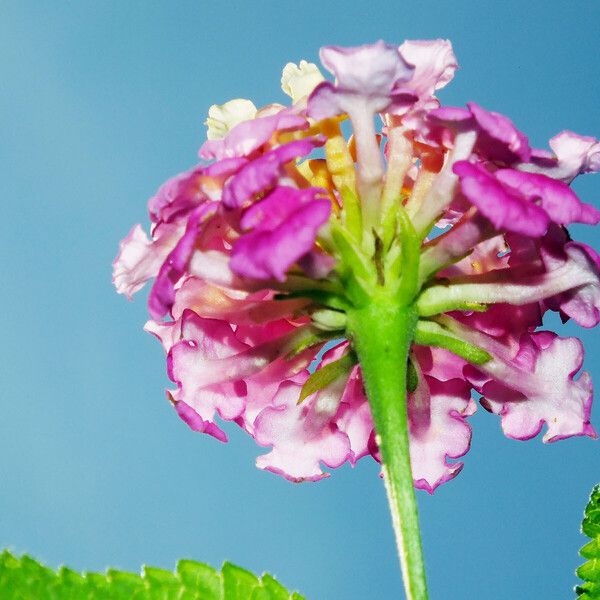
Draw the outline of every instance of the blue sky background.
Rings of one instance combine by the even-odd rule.
[[[192,165],[204,135],[203,123],[209,104],[243,96],[259,105],[284,99],[279,87],[280,70],[287,61],[316,60],[320,45],[442,37],[451,38],[462,69],[441,96],[446,103],[462,104],[470,99],[510,115],[538,146],[564,127],[600,137],[600,4],[596,2],[488,1],[209,2],[93,1],[63,2],[8,0],[0,3],[0,219],[2,342],[0,346],[0,545],[29,552],[55,566],[65,563],[80,569],[104,569],[108,564],[135,570],[143,562],[171,568],[184,555],[218,565],[227,558],[256,571],[269,570],[312,600],[375,600],[403,597],[384,492],[375,463],[365,459],[355,468],[338,469],[328,481],[297,486],[253,467],[259,450],[248,436],[234,433],[228,446],[191,432],[176,416],[163,396],[166,380],[162,348],[140,329],[146,319],[144,296],[131,303],[113,293],[109,269],[119,241],[136,221],[146,223],[145,202],[164,179]],[[577,530],[591,485],[600,480],[600,445],[586,438],[544,446],[539,439],[524,443],[503,438],[497,418],[481,410],[472,419],[475,437],[462,474],[431,497],[418,493],[432,599],[545,600],[570,598],[582,538]],[[600,342],[595,331],[582,331],[587,350],[586,368],[600,381]],[[575,186],[585,199],[600,205],[600,178],[591,176]],[[581,228],[578,237],[600,246],[600,234]],[[566,326],[562,335],[575,334],[576,327]]]

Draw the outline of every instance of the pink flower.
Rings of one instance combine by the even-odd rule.
[[[281,84],[295,104],[260,107],[240,98],[210,110],[210,137],[199,150],[203,163],[167,181],[149,201],[150,237],[137,224],[122,242],[112,270],[117,291],[130,297],[154,278],[148,301],[151,318],[145,328],[162,342],[173,387],[167,394],[178,415],[191,429],[227,441],[220,422],[232,422],[267,449],[256,465],[295,481],[314,481],[327,476],[326,470],[385,452],[373,403],[373,367],[379,356],[366,356],[355,322],[370,307],[385,305],[389,319],[410,313],[414,323],[399,335],[411,335],[396,374],[384,373],[391,385],[400,380],[398,406],[404,406],[414,485],[429,492],[459,474],[472,437],[468,419],[476,409],[473,392],[480,394],[483,408],[499,416],[506,436],[526,440],[544,431],[544,442],[575,436],[597,437],[590,420],[593,384],[583,371],[583,345],[575,338],[563,338],[540,328],[548,310],[587,328],[600,323],[600,256],[590,247],[572,239],[566,228],[574,224],[597,225],[600,211],[579,199],[569,184],[579,174],[600,171],[600,141],[564,130],[549,141],[552,152],[532,149],[527,138],[507,117],[470,101],[465,108],[442,106],[436,94],[452,80],[458,63],[447,40],[416,40],[394,47],[383,42],[351,48],[324,47],[320,59],[335,79],[324,81],[315,64],[287,65]],[[368,347],[391,351],[400,341],[379,337]],[[353,137],[345,140],[342,120],[349,119]]]

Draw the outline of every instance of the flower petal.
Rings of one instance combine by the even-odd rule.
[[[120,243],[119,252],[113,263],[113,282],[118,293],[124,294],[131,300],[133,294],[143,287],[144,283],[158,274],[162,264],[177,243],[181,233],[181,227],[174,225],[161,225],[155,229],[154,233],[156,237],[152,242],[147,236],[140,224],[134,226],[127,236]]]
[[[314,63],[310,63],[302,59],[299,64],[291,63],[287,63],[283,70],[281,80],[281,85],[283,92],[289,96],[294,104],[309,96],[318,84],[325,80],[319,69]]]
[[[454,164],[453,171],[461,178],[461,189],[463,193],[491,222],[497,230],[509,230],[535,237],[543,235],[547,230],[550,220],[545,210],[499,182],[492,174],[479,164],[473,164],[467,161],[460,161]]]
[[[233,127],[223,139],[210,139],[204,143],[199,152],[199,156],[206,160],[215,159],[220,160],[225,158],[242,157],[248,157],[270,140],[274,133],[278,131],[289,131],[300,130],[308,128],[308,123],[304,117],[282,109],[277,113],[242,122]]]
[[[319,228],[328,220],[332,208],[329,199],[315,199],[320,190],[313,188],[298,191],[293,188],[279,187],[263,200],[250,208],[241,220],[242,227],[253,226],[252,230],[239,238],[232,249],[231,269],[240,275],[256,279],[276,279],[283,282],[290,266],[313,249]]]
[[[239,171],[225,186],[222,198],[224,205],[230,208],[240,207],[249,202],[255,195],[268,190],[276,185],[285,164],[297,158],[305,156],[322,143],[314,139],[303,139],[290,142],[280,146],[270,151],[250,162]]]
[[[254,425],[256,441],[262,445],[272,445],[273,449],[267,454],[258,457],[256,463],[259,468],[277,473],[294,482],[315,481],[328,476],[320,467],[321,462],[332,469],[338,467],[351,457],[350,443],[348,437],[338,429],[333,420],[328,402],[319,402],[327,393],[337,397],[341,392],[339,381],[332,384],[333,389],[322,390],[299,405],[297,403],[302,385],[308,376],[308,372],[292,380],[285,381],[281,384],[274,400],[274,405],[263,410],[257,417]]]
[[[308,103],[308,115],[318,120],[346,113],[351,114],[357,110],[366,110],[372,114],[383,111],[392,101],[394,88],[411,78],[414,68],[406,62],[396,47],[378,41],[374,44],[355,47],[326,46],[321,49],[320,54],[321,61],[328,70],[336,76],[336,83],[324,82],[319,85],[310,96]]]
[[[600,212],[592,206],[582,203],[570,187],[565,183],[542,174],[531,173],[510,169],[500,169],[494,173],[495,178],[507,186],[526,197],[532,202],[539,200],[540,205],[554,222],[563,225],[575,223],[596,224],[600,221]]]
[[[546,300],[549,307],[555,310],[559,310],[565,315],[584,327],[589,328],[596,326],[600,321],[600,256],[590,247],[584,244],[575,242],[570,242],[565,245],[567,260],[578,266],[580,271],[587,274],[587,281],[581,285]]]
[[[225,420],[233,420],[243,412],[244,403],[240,393],[241,384],[237,383],[231,372],[231,361],[223,360],[244,352],[248,347],[238,341],[229,323],[212,319],[202,319],[188,309],[181,318],[181,340],[171,347],[168,354],[168,367],[169,377],[177,384],[178,389],[170,393],[176,404],[182,401],[194,410],[202,421],[214,424],[214,418],[216,411]]]
[[[583,364],[583,346],[577,338],[560,338],[554,333],[543,331],[523,335],[517,354],[509,360],[494,359],[479,368],[483,378],[470,366],[465,371],[471,381],[483,395],[482,404],[489,411],[500,415],[505,436],[524,441],[538,435],[545,423],[548,427],[542,441],[549,442],[573,436],[597,436],[590,422],[592,387],[590,376],[585,372],[577,379],[573,379]]]
[[[205,420],[190,406],[182,400],[180,400],[175,402],[175,409],[180,418],[194,431],[207,434],[223,442],[227,442],[228,440],[227,435],[213,422]]]
[[[340,405],[336,419],[336,423],[339,429],[347,435],[350,443],[351,455],[349,460],[353,466],[361,458],[370,453],[370,441],[373,433],[374,427],[369,404],[365,392],[360,366],[356,365],[351,372],[342,395]]]
[[[273,300],[271,294],[260,293],[252,294],[215,285],[205,280],[194,277],[188,277],[176,291],[172,314],[175,319],[179,318],[187,307],[202,317],[221,319],[237,325],[256,325],[274,321],[294,314],[299,311],[309,303],[308,299],[298,298],[287,300]]]
[[[212,105],[209,109],[206,123],[207,127],[207,136],[208,140],[215,140],[222,139],[237,125],[242,122],[251,120],[255,118],[257,111],[256,107],[250,100],[237,98],[231,100],[221,105]]]
[[[442,88],[451,81],[458,66],[450,40],[437,39],[435,40],[407,40],[399,47],[399,51],[404,60],[415,67],[414,73],[410,81],[406,83],[406,87],[414,91],[422,99],[433,95],[436,90]]]
[[[479,132],[476,149],[490,160],[511,164],[529,160],[531,152],[527,137],[517,129],[510,119],[499,113],[485,110],[474,102],[468,102],[467,105],[479,128]]]
[[[465,419],[475,413],[476,406],[470,396],[470,386],[462,379],[453,379],[442,382],[427,375],[420,384],[429,396],[428,419],[417,419],[418,411],[415,406],[415,398],[420,390],[409,396],[408,404],[410,429],[410,451],[413,476],[416,487],[431,493],[440,485],[455,477],[462,469],[464,463],[448,461],[463,456],[470,449],[471,429]]]
[[[600,141],[593,137],[579,135],[573,132],[565,130],[555,136],[550,140],[549,144],[553,151],[555,156],[539,150],[532,155],[531,164],[520,166],[523,170],[542,173],[550,177],[569,183],[579,174],[592,173],[600,171]]]
[[[201,180],[203,172],[203,167],[197,166],[171,178],[161,185],[156,193],[148,202],[148,208],[151,220],[155,223],[171,222],[189,212],[195,207],[208,199],[202,189]]]
[[[148,301],[149,312],[154,319],[161,319],[171,307],[175,297],[175,286],[184,274],[187,265],[193,253],[200,226],[204,221],[211,218],[215,213],[217,208],[216,203],[210,202],[201,205],[193,211],[187,222],[186,230],[173,249],[166,258],[160,269],[149,296]]]

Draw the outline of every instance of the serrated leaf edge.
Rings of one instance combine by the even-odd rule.
[[[164,592],[166,598],[188,597],[199,590],[191,586],[189,578],[190,570],[199,567],[202,580],[195,579],[199,585],[204,582],[214,589],[214,583],[219,582],[217,595],[205,600],[228,600],[239,597],[236,591],[236,596],[228,596],[226,580],[239,591],[246,591],[242,588],[252,582],[251,592],[264,589],[264,599],[271,600],[268,585],[277,579],[266,573],[258,577],[249,571],[225,561],[220,572],[207,564],[183,558],[178,562],[174,571],[144,565],[139,574],[109,568],[105,573],[93,572],[80,573],[64,566],[54,570],[42,564],[27,554],[18,557],[8,550],[0,552],[0,597],[5,600],[32,598],[35,587],[36,600],[45,600],[39,594],[42,585],[48,597],[56,600],[79,597],[89,600],[104,600],[115,598],[124,598],[122,586],[129,586],[135,589],[135,599],[157,598],[156,592]],[[286,591],[290,600],[306,600],[299,593]],[[73,596],[78,587],[81,595]],[[280,596],[272,600],[278,600]]]

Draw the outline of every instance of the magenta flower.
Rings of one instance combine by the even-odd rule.
[[[227,441],[221,422],[232,421],[268,449],[256,465],[294,481],[317,480],[328,475],[322,467],[334,468],[370,455],[382,463],[392,508],[402,531],[399,541],[411,598],[425,598],[415,514],[413,486],[430,491],[459,474],[472,437],[468,418],[477,409],[471,393],[481,394],[481,406],[498,416],[507,437],[525,440],[544,432],[545,443],[573,436],[598,437],[590,421],[592,386],[589,374],[582,372],[583,348],[579,341],[539,329],[548,310],[588,328],[600,322],[600,257],[592,248],[571,239],[566,227],[576,223],[595,225],[600,221],[600,211],[580,200],[568,184],[579,174],[600,171],[600,141],[565,131],[550,140],[552,152],[534,149],[509,118],[470,102],[466,108],[442,107],[434,94],[451,80],[458,64],[448,40],[404,42],[400,48],[381,43],[353,48],[325,47],[320,59],[336,81],[325,80],[316,66],[305,62],[284,68],[282,87],[295,101],[290,107],[274,104],[258,110],[245,99],[210,108],[208,141],[200,149],[201,164],[165,183],[150,201],[151,238],[137,225],[123,241],[113,267],[116,290],[130,297],[152,278],[147,329],[163,343],[173,389],[167,393],[178,415],[193,429]],[[339,122],[349,119],[353,136],[346,141]]]

